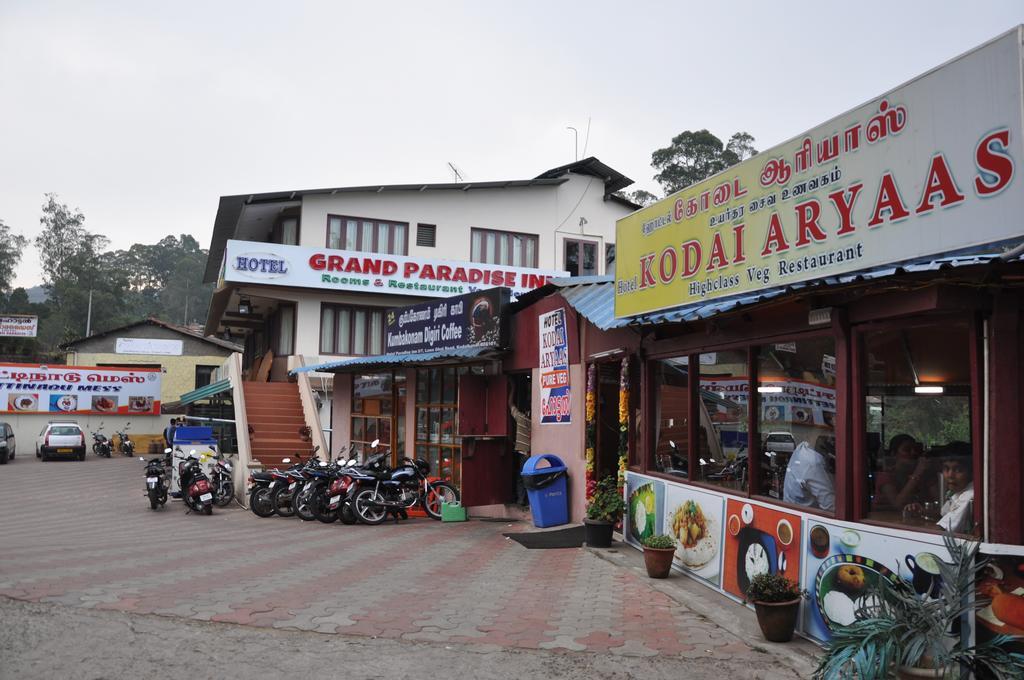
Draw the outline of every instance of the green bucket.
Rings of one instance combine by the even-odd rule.
[[[458,502],[454,503],[442,502],[441,513],[441,518],[443,522],[460,522],[467,521],[467,513],[465,508]]]

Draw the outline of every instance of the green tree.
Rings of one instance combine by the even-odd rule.
[[[652,166],[657,172],[655,178],[661,185],[667,195],[697,183],[757,153],[753,146],[754,138],[746,132],[735,133],[726,144],[707,130],[703,129],[698,131],[685,131],[675,136],[668,147],[655,150],[652,154]]]
[[[22,252],[27,244],[27,239],[22,235],[13,233],[8,225],[0,218],[0,300],[9,293]]]
[[[49,284],[61,275],[68,260],[76,254],[87,234],[84,225],[85,216],[78,208],[72,209],[60,202],[56,194],[48,193],[42,208],[43,214],[40,220],[43,230],[34,242],[39,251],[44,281]]]
[[[630,192],[617,192],[621,197],[643,207],[647,207],[660,199],[654,194],[642,189],[638,189]]]

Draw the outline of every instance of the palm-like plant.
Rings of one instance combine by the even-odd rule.
[[[826,646],[826,653],[815,672],[815,678],[877,680],[892,677],[899,666],[955,670],[962,668],[974,672],[983,669],[999,680],[1024,677],[1024,654],[1010,652],[1004,647],[1015,638],[1003,634],[978,645],[968,645],[960,628],[968,613],[987,607],[991,600],[985,598],[971,599],[988,559],[978,559],[979,543],[960,540],[948,534],[943,538],[952,561],[939,563],[942,581],[940,597],[932,599],[917,594],[909,584],[899,579],[894,583],[881,578],[877,590],[856,613],[857,621],[847,626],[838,626]]]

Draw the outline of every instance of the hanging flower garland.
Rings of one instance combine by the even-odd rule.
[[[623,357],[621,364],[619,394],[619,444],[618,451],[619,455],[618,468],[618,485],[620,489],[624,486],[625,482],[628,459],[629,397],[629,357]]]
[[[594,469],[596,438],[596,385],[596,365],[592,363],[588,366],[585,407],[585,456],[586,460],[585,469],[585,490],[586,499],[589,503],[596,489],[596,482]]]

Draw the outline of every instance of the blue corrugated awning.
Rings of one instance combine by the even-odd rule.
[[[225,379],[193,390],[181,396],[179,403],[181,405],[192,403],[196,401],[214,396],[222,392],[229,391],[232,389],[230,380]]]
[[[487,358],[498,355],[502,352],[492,347],[469,347],[465,348],[446,349],[429,352],[422,352],[399,354],[388,354],[358,357],[329,362],[294,369],[289,373],[294,374],[306,372],[348,372],[365,368],[381,369],[400,366],[424,364],[449,363],[453,360],[461,359]]]

